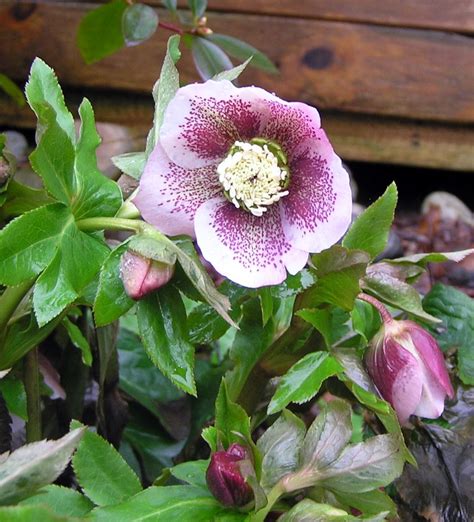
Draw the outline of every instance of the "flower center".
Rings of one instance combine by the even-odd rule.
[[[286,157],[279,145],[271,141],[260,138],[256,138],[248,142],[236,141],[225,159],[218,165],[217,170],[219,180],[223,187],[226,198],[234,204],[236,208],[241,208],[257,216],[262,216],[269,206],[278,201],[289,193],[287,189],[290,176]]]

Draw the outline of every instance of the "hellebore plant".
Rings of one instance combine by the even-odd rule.
[[[221,274],[241,285],[254,288],[282,283],[288,273],[296,274],[306,265],[309,252],[320,252],[337,242],[348,228],[351,218],[352,202],[348,176],[320,125],[320,118],[316,109],[301,103],[288,103],[257,87],[236,88],[230,81],[209,81],[202,84],[194,84],[181,88],[168,105],[158,141],[148,160],[134,201],[146,221],[168,235],[186,234],[196,239],[203,256]]]

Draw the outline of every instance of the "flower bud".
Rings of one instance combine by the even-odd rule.
[[[122,257],[120,271],[125,290],[128,296],[135,300],[139,300],[149,293],[163,286],[172,278],[174,271],[174,265],[159,262],[142,256],[128,250]]]
[[[252,500],[253,493],[251,488],[243,476],[239,468],[239,461],[250,459],[247,449],[238,444],[232,444],[227,451],[219,451],[213,454],[206,474],[206,478],[209,489],[215,498],[224,506],[233,507],[243,506]]]
[[[366,354],[365,362],[369,373],[383,398],[391,404],[395,410],[401,424],[406,424],[411,414],[432,419],[439,417],[443,411],[445,397],[453,397],[454,393],[445,364],[443,355],[435,339],[419,325],[411,321],[403,321],[387,320],[372,341]]]

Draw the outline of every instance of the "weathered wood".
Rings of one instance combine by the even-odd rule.
[[[328,112],[323,112],[322,117],[323,125],[339,155],[346,160],[352,160],[429,167],[461,171],[474,171],[474,130],[453,125],[439,124],[427,125],[423,123],[389,118],[371,117],[353,114]],[[122,124],[130,128],[130,134],[136,141],[145,139],[153,118],[153,104],[150,96],[124,96],[120,94],[108,94],[94,92],[88,94],[93,104],[98,121]],[[20,109],[5,97],[0,96],[0,125],[32,128],[36,123],[35,115],[28,108]],[[66,92],[66,99],[72,111],[76,111],[81,99],[80,94]]]
[[[240,14],[213,14],[214,31],[234,35],[250,42],[270,55],[280,67],[281,75],[273,76],[254,70],[246,71],[242,77],[243,84],[257,84],[287,99],[297,99],[328,109],[397,116],[419,119],[465,122],[474,122],[474,76],[472,72],[474,56],[472,39],[465,36],[436,32],[290,18],[255,16]],[[61,3],[32,5],[10,5],[0,6],[0,47],[2,71],[17,79],[25,79],[31,62],[35,55],[39,55],[54,67],[63,83],[70,86],[149,91],[158,75],[168,33],[161,31],[145,44],[127,49],[92,66],[85,66],[75,45],[75,35],[79,21],[91,6]],[[180,67],[184,81],[196,80],[196,73],[186,50]]]

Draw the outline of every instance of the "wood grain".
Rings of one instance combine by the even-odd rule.
[[[453,125],[441,124],[430,124],[390,118],[374,117],[346,113],[322,112],[323,126],[327,132],[338,154],[345,160],[351,160],[417,166],[462,171],[474,172],[474,130]],[[150,96],[125,96],[119,93],[88,92],[96,113],[97,121],[120,124],[128,127],[131,135],[137,140],[141,138],[144,142],[153,118],[153,104]],[[20,109],[5,97],[0,95],[0,125],[28,128],[33,128],[36,124],[35,115],[27,108]],[[77,114],[77,110],[83,94],[76,92],[66,92],[66,99],[69,107]]]
[[[281,74],[274,77],[250,68],[242,77],[242,84],[256,84],[274,92],[284,98],[301,100],[325,109],[349,111],[421,119],[457,122],[474,122],[474,46],[471,38],[447,33],[290,18],[256,16],[237,14],[215,14],[213,18],[215,30],[245,39],[269,54],[280,67]],[[74,43],[78,23],[90,7],[83,4],[66,4],[0,5],[0,60],[3,72],[19,80],[24,80],[35,55],[39,55],[53,67],[64,84],[69,86],[149,92],[158,75],[168,33],[160,31],[145,44],[124,50],[92,66],[85,66]],[[186,50],[180,68],[184,82],[197,80],[189,54]]]

